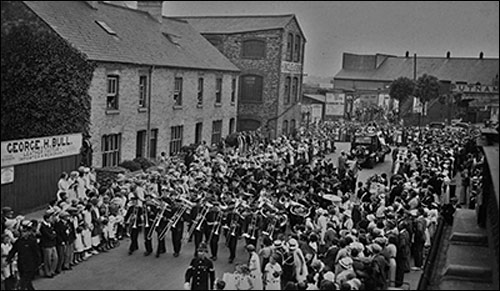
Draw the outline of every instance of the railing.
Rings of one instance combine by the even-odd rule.
[[[436,262],[437,256],[442,247],[444,227],[446,223],[442,217],[439,217],[439,220],[429,253],[426,259],[424,267],[423,272],[418,283],[417,290],[426,290],[430,283],[434,272],[436,269]]]

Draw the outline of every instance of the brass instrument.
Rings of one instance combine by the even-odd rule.
[[[131,233],[132,229],[136,229],[137,228],[138,212],[138,206],[136,205],[132,206],[134,207],[133,212],[129,217],[127,221],[127,225],[129,226],[128,232]]]
[[[252,214],[252,218],[248,228],[247,227],[247,232],[243,234],[243,237],[253,240],[255,239],[255,231],[257,227],[257,214]]]
[[[156,229],[159,225],[166,209],[167,209],[168,205],[169,204],[165,202],[162,207],[161,211],[157,214],[153,223],[153,227],[149,229],[149,230],[146,237],[147,240],[150,240],[153,236]]]
[[[164,238],[168,232],[171,228],[176,228],[178,223],[181,219],[185,212],[192,207],[192,203],[183,199],[181,199],[181,203],[183,204],[181,208],[179,208],[169,221],[167,225],[161,230],[158,236],[160,240],[165,239]]]
[[[209,211],[212,206],[211,204],[207,202],[205,206],[203,208],[197,215],[191,227],[188,231],[188,234],[186,238],[185,239],[186,241],[193,235],[195,230],[197,231],[201,231],[201,227],[205,219],[205,218]]]
[[[208,241],[209,242],[211,241],[214,235],[217,236],[219,235],[223,220],[224,220],[224,216],[226,216],[226,214],[221,208],[221,211],[218,211],[217,214],[217,219],[214,226],[213,226],[209,236]]]

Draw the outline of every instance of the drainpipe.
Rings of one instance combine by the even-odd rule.
[[[152,85],[151,87],[152,81],[152,73],[154,69],[154,66],[150,66],[148,72],[148,83],[147,110],[147,120],[146,141],[146,158],[150,158],[150,146],[151,140],[150,142],[151,136],[151,97]]]

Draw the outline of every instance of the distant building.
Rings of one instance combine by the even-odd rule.
[[[237,127],[239,131],[253,130],[262,127],[271,138],[292,132],[300,122],[301,114],[299,103],[301,102],[304,58],[304,50],[306,40],[295,15],[267,15],[265,16],[218,16],[178,17],[187,21],[202,33],[201,34],[241,70],[238,99],[238,123]]]
[[[472,122],[479,122],[491,118],[498,118],[499,93],[498,88],[499,58],[484,58],[482,53],[476,58],[454,58],[448,53],[446,57],[433,57],[417,56],[416,67],[416,77],[426,74],[437,77],[439,81],[450,85],[447,94],[458,91],[463,92],[463,99],[474,99],[469,104],[468,114],[465,119]],[[390,107],[391,103],[388,99],[389,87],[392,81],[400,77],[414,78],[414,58],[407,53],[404,57],[383,54],[363,55],[348,53],[343,54],[342,68],[334,77],[334,85],[335,89],[353,90],[353,97],[367,103],[377,104]],[[438,120],[442,121],[454,114],[446,114],[450,107],[435,100],[428,105],[426,121]]]
[[[90,143],[93,150],[92,165],[96,167],[115,166],[124,160],[131,160],[137,157],[157,158],[161,152],[176,154],[183,145],[205,141],[209,144],[218,143],[221,138],[235,131],[236,125],[238,78],[239,69],[209,43],[186,21],[162,16],[162,1],[139,1],[136,9],[98,1],[72,1],[68,2],[46,1],[24,1],[27,11],[45,23],[57,34],[97,64],[89,91],[91,98]]]

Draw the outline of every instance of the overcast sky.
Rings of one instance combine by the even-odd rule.
[[[499,1],[476,1],[464,2],[456,1],[420,2],[416,1],[372,2],[301,1],[164,1],[164,16],[236,15],[295,14],[307,40],[306,46],[304,72],[310,75],[333,77],[341,68],[342,52],[368,54],[382,53],[402,56],[407,52],[423,56],[445,56],[449,50],[452,57],[477,57],[482,50],[485,57],[499,57]]]

